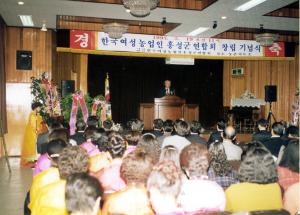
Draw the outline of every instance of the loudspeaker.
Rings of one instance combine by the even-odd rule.
[[[62,97],[66,97],[66,96],[75,92],[75,81],[73,80],[62,80],[61,83],[61,95]]]
[[[16,57],[16,69],[19,70],[32,70],[32,51],[29,51],[17,50]]]
[[[275,85],[266,85],[265,88],[265,101],[268,102],[276,102],[277,100],[277,86]]]
[[[295,57],[295,55],[296,43],[294,42],[285,42],[285,57]]]

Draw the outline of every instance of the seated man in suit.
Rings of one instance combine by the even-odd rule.
[[[267,132],[268,122],[267,120],[262,118],[257,121],[258,127],[258,132],[254,133],[252,139],[254,141],[259,141],[263,143],[264,142],[270,139],[271,135],[271,134],[268,130]]]
[[[192,121],[190,124],[190,134],[186,137],[191,143],[195,143],[206,144],[205,138],[204,140],[201,136],[200,138],[200,135],[202,127],[200,123],[201,122],[196,121]]]
[[[159,119],[154,119],[153,122],[153,129],[150,133],[154,134],[157,138],[161,136],[163,136],[163,131],[164,121],[162,119],[158,118]]]
[[[273,156],[277,158],[281,147],[282,145],[286,145],[286,141],[281,138],[281,135],[282,137],[284,131],[284,127],[282,123],[278,122],[274,122],[276,123],[273,123],[271,132],[272,136],[267,141],[263,142],[263,143],[268,150],[270,151]]]
[[[164,83],[164,87],[165,88],[161,89],[160,93],[160,97],[168,96],[173,95],[175,95],[175,89],[173,88],[171,88],[171,81],[169,80],[165,80]]]

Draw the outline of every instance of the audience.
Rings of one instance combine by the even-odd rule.
[[[153,124],[153,131],[150,132],[155,135],[157,138],[163,135],[163,127],[164,123],[162,119],[154,119]]]
[[[236,138],[236,133],[235,129],[231,126],[229,126],[228,125],[222,134],[223,141],[222,143],[224,147],[225,153],[227,157],[227,160],[241,160],[242,149],[238,146],[234,144],[234,142]]]
[[[141,133],[142,133],[144,128],[144,124],[143,121],[142,121],[138,119],[133,119],[131,122],[131,128],[130,126],[131,131],[137,131]]]
[[[194,143],[207,144],[207,142],[201,137],[200,136],[201,131],[202,127],[200,123],[201,122],[196,121],[192,121],[190,124],[190,134],[186,137],[190,142]]]
[[[208,142],[208,148],[210,144],[216,142],[221,142],[223,141],[222,134],[226,127],[226,123],[224,119],[220,119],[217,123],[217,131],[213,132],[210,136]]]
[[[147,133],[143,135],[138,143],[137,148],[137,149],[141,150],[145,152],[152,158],[153,162],[157,163],[159,160],[159,159],[161,152],[161,145],[157,140],[157,139],[154,135],[150,133]]]
[[[69,131],[67,129],[63,128],[59,128],[54,130],[49,134],[48,142],[49,140],[49,142],[53,140],[60,139],[64,141],[68,144],[69,142]]]
[[[174,129],[176,133],[175,135],[169,136],[164,139],[162,144],[162,148],[169,145],[176,147],[179,152],[180,153],[182,149],[186,146],[190,144],[190,142],[186,137],[189,135],[190,131],[190,127],[187,122],[183,121],[184,120],[179,120],[175,125]]]
[[[258,131],[257,132],[253,134],[252,139],[254,141],[261,141],[259,142],[263,143],[271,138],[271,134],[268,130],[267,132],[268,125],[268,121],[267,120],[262,118],[261,120],[260,118],[257,122],[258,127]]]
[[[223,144],[219,142],[214,142],[216,143],[211,144],[209,150],[210,163],[208,173],[208,178],[213,181],[215,181],[221,186],[225,189],[229,187],[232,184],[238,183],[238,177],[237,173],[228,162],[226,154],[224,148]]]
[[[170,146],[165,146],[162,150],[160,155],[159,162],[168,161],[173,161],[177,168],[180,168],[179,155],[177,148],[173,146],[169,145]]]
[[[290,186],[286,191],[284,195],[284,209],[288,211],[291,215],[298,215],[300,210],[300,199],[299,195],[300,191],[300,184],[299,182]]]
[[[288,140],[295,140],[293,139],[299,140],[299,128],[295,126],[289,126],[287,129],[286,133],[288,138]]]
[[[214,181],[209,180],[207,175],[207,171],[209,166],[208,153],[207,147],[201,144],[192,143],[183,149],[180,155],[180,164],[182,169],[186,176],[186,180],[184,180],[181,189],[178,199],[179,206],[187,213],[195,213],[214,212],[223,211],[225,207],[225,195],[223,189]]]
[[[77,145],[80,145],[86,141],[85,137],[84,136],[84,132],[86,128],[86,123],[81,119],[76,122],[76,132],[75,134],[70,136],[70,141],[74,141]]]
[[[87,120],[87,127],[94,127],[98,128],[99,126],[99,122],[97,116],[89,116]]]
[[[86,140],[87,141],[83,143],[79,146],[84,149],[85,149],[90,157],[100,153],[97,143],[97,139],[99,139],[102,135],[103,131],[102,133],[100,130],[93,126],[88,126],[90,127],[87,127],[84,133],[84,136]]]
[[[172,120],[165,120],[163,124],[163,135],[159,137],[158,136],[158,141],[162,143],[164,139],[165,138],[171,136],[174,129],[174,124]]]
[[[252,211],[265,210],[277,210],[282,208],[282,203],[281,190],[279,184],[277,183],[278,177],[274,160],[271,154],[261,143],[257,142],[252,142],[247,148],[247,150],[240,166],[238,175],[240,183],[231,185],[225,192],[226,194],[226,210],[230,212]]]
[[[103,191],[102,193],[101,187],[98,181],[94,178],[85,173],[74,173],[68,177],[66,182],[65,197],[66,205],[69,215],[97,215],[99,211],[100,207],[100,202],[101,198]]]
[[[113,122],[113,121],[108,119],[103,121],[102,126],[106,132],[107,132],[111,131],[111,127],[112,128],[114,123]]]
[[[128,144],[127,147],[127,151],[126,149],[125,155],[126,155],[132,152],[136,149],[138,143],[142,136],[142,134],[140,132],[136,131],[128,131],[124,136]]]
[[[272,124],[271,137],[263,143],[265,146],[271,153],[274,156],[275,160],[279,157],[278,156],[281,146],[286,145],[286,142],[280,137],[282,136],[284,131],[284,127],[282,123],[278,122],[276,122]]]

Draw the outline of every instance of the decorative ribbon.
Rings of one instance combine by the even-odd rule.
[[[85,102],[84,97],[80,91],[79,93],[72,94],[72,108],[70,116],[70,123],[69,121],[70,127],[70,135],[71,135],[75,134],[75,130],[77,118],[78,105],[78,101],[79,102],[83,117],[85,123],[87,122],[88,116],[88,109]]]

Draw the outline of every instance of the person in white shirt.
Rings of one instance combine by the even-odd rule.
[[[233,143],[233,142],[236,138],[236,133],[235,129],[231,126],[228,126],[222,134],[223,140],[223,144],[227,158],[227,160],[241,160],[242,149],[238,146]]]

